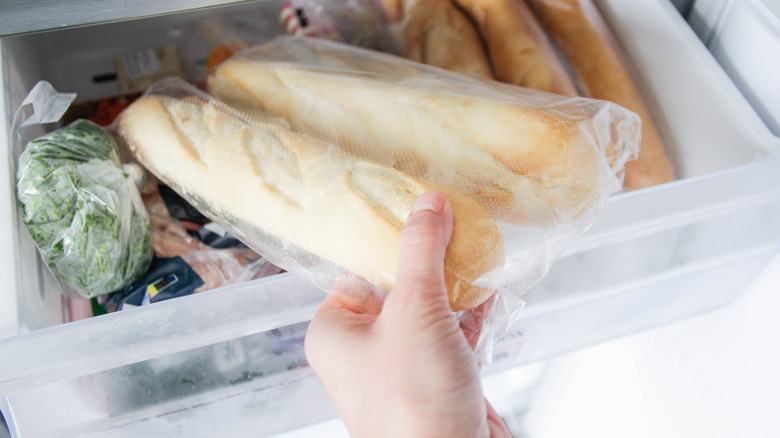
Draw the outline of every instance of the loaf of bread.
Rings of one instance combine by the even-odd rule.
[[[638,159],[627,164],[624,187],[629,190],[647,187],[674,180],[672,167],[661,137],[637,88],[622,61],[617,49],[609,39],[607,26],[590,0],[527,0],[534,12],[567,58],[576,74],[576,79],[585,96],[614,102],[637,113],[642,121],[642,141]]]
[[[406,0],[406,18],[403,25],[402,40],[402,55],[409,59],[474,77],[488,79],[494,79],[482,40],[473,23],[451,0]]]
[[[250,122],[217,104],[198,99],[149,95],[140,99],[123,112],[119,120],[118,131],[139,161],[161,179],[223,221],[246,224],[258,233],[267,233],[287,245],[291,245],[334,263],[388,291],[392,288],[397,270],[400,232],[417,196],[434,187],[415,180],[393,169],[358,159],[333,147],[321,139],[292,131],[271,123]],[[451,201],[454,217],[454,229],[445,260],[445,277],[453,311],[463,310],[481,304],[494,290],[472,286],[475,279],[501,266],[504,260],[503,241],[496,224],[485,209],[471,199],[455,192],[443,190]],[[272,255],[263,254],[271,261],[289,269],[289,264],[278,262]]]
[[[593,101],[573,101],[516,87],[473,80],[386,55],[371,53],[330,42],[285,38],[249,50],[219,66],[208,78],[208,90],[223,101],[240,108],[286,118],[293,127],[335,141],[357,156],[391,166],[413,176],[453,187],[478,200],[497,218],[514,223],[548,227],[575,219],[588,210],[602,194],[604,181],[611,173],[597,142],[610,142],[609,125],[604,138],[594,139],[589,123],[596,114],[605,109],[605,103]],[[632,132],[618,140],[630,143]]]
[[[568,96],[577,96],[577,91],[557,56],[545,33],[525,3],[518,0],[455,0],[468,14],[476,24],[482,37],[488,48],[490,61],[497,79],[503,82]]]

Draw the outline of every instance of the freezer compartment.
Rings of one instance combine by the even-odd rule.
[[[283,32],[277,19],[281,1],[267,1],[134,21],[3,38],[1,42],[4,105],[3,139],[8,139],[15,111],[35,84],[41,80],[49,81],[59,92],[77,92],[74,105],[123,94],[116,73],[115,60],[129,53],[169,45],[176,45],[182,75],[191,82],[202,80],[207,72],[206,61],[211,49],[226,35],[215,37],[209,32],[242,35],[242,26],[249,28],[245,34],[272,35]],[[15,292],[7,290],[0,292],[4,308],[17,308],[16,315],[11,315],[16,322],[8,330],[0,331],[0,336],[35,330],[79,319],[84,312],[90,312],[87,301],[66,298],[57,293],[54,279],[42,264],[17,212],[14,190],[13,165],[4,169],[4,201],[10,211],[2,216],[12,218],[12,224],[2,230],[15,247],[8,245],[2,248],[14,269],[13,277],[19,284]],[[39,127],[38,132],[28,131],[26,135],[44,134],[44,129]]]
[[[742,202],[741,194],[722,196],[720,192],[713,193],[708,178],[715,180],[725,179],[724,188],[744,183],[736,177],[729,183],[728,172],[756,162],[773,162],[779,154],[780,140],[771,133],[669,3],[664,0],[648,0],[629,8],[616,1],[599,2],[602,10],[629,56],[638,81],[664,135],[680,181],[643,191],[615,196],[591,231],[582,238],[573,252],[582,252],[615,241],[628,241],[645,228],[680,228],[679,217],[687,217],[688,222],[703,220],[702,210],[712,209],[729,210],[729,203]],[[61,92],[78,92],[76,103],[120,94],[118,82],[99,79],[114,71],[113,61],[129,51],[168,44],[179,44],[186,77],[195,82],[205,74],[205,59],[211,46],[202,34],[194,31],[201,23],[217,14],[222,17],[240,17],[241,24],[252,23],[265,28],[279,28],[275,17],[281,2],[269,1],[184,14],[60,31],[4,38],[2,42],[6,131],[10,126],[10,117],[26,94],[38,80],[48,80]],[[14,298],[11,289],[4,291],[6,307],[18,309],[18,323],[15,331],[31,331],[73,320],[74,302],[56,293],[52,280],[36,255],[36,251],[17,217],[5,231],[17,248],[3,248],[15,269],[18,285]],[[634,249],[638,256],[628,260],[615,253],[627,266],[612,281],[632,281],[645,275],[637,270],[647,262],[640,256],[658,257],[659,249],[640,247]],[[10,175],[2,192],[14,218],[16,210]],[[771,197],[772,181],[758,182],[758,192]],[[585,276],[596,271],[586,264],[581,267]],[[675,252],[674,242],[663,244],[667,252]]]
[[[8,395],[6,399],[12,430],[19,436],[200,436],[225,436],[246,437],[267,436],[333,418],[336,414],[321,383],[305,365],[302,340],[308,323],[303,323],[275,329],[98,372],[41,385],[32,390]],[[49,412],[46,422],[36,421],[42,412]]]
[[[136,436],[143,432],[168,436],[208,436],[212,432],[225,430],[225,421],[237,432],[230,436],[255,436],[259,429],[265,434],[285,430],[333,416],[324,391],[305,364],[302,341],[308,321],[315,312],[323,293],[296,276],[283,274],[220,291],[213,291],[15,336],[2,341],[2,355],[15,360],[0,361],[1,392],[0,407],[16,436]],[[310,406],[303,416],[282,417],[302,407],[304,402]],[[39,421],[41,412],[47,412],[47,422]]]
[[[780,139],[773,135],[667,0],[636,2],[605,0],[598,3],[632,63],[643,92],[664,135],[680,179],[674,183],[612,197],[596,223],[546,277],[528,293],[528,304],[507,334],[494,346],[494,362],[487,373],[539,360],[570,350],[722,306],[737,296],[777,252],[780,193]],[[0,347],[0,361],[0,408],[18,436],[132,436],[149,431],[170,436],[210,435],[218,425],[237,431],[259,431],[266,435],[334,416],[321,387],[300,358],[300,335],[275,337],[275,333],[297,333],[311,317],[324,294],[301,279],[287,274],[76,322],[70,322],[72,304],[56,292],[16,214],[11,175],[5,175],[2,188],[6,241],[16,243],[0,248],[9,264],[0,267],[5,278],[15,278],[14,288],[5,289],[0,308],[15,308],[18,321]],[[78,91],[80,101],[118,94],[117,84],[93,81],[112,69],[112,60],[129,50],[181,40],[176,30],[211,14],[258,14],[254,8],[272,1],[116,24],[1,39],[4,129],[2,138],[8,138],[12,113],[37,80],[47,79],[60,91]],[[48,422],[40,422],[40,410],[47,403],[68,404]],[[294,349],[278,362],[272,351],[283,351],[290,338]]]

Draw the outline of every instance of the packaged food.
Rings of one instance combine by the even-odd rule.
[[[629,190],[644,188],[674,180],[674,173],[666,147],[634,80],[619,49],[598,10],[591,0],[526,0],[560,50],[566,57],[575,74],[576,81],[584,96],[614,102],[638,114],[642,122],[642,132],[641,149],[637,159],[626,165],[625,188]]]
[[[244,52],[219,66],[209,76],[208,89],[214,96],[243,111],[284,118],[294,129],[334,142],[352,154],[445,186],[457,187],[459,191],[476,199],[496,217],[506,222],[549,228],[571,222],[597,206],[605,187],[614,184],[625,163],[635,152],[639,125],[635,115],[616,105],[587,99],[574,99],[501,84],[480,81],[395,57],[318,39],[284,37]]]
[[[399,53],[398,45],[392,33],[379,0],[288,0],[283,3],[279,12],[279,21],[287,35],[306,36],[331,40],[389,53]],[[271,35],[275,37],[280,35]]]
[[[67,126],[30,141],[19,158],[17,174],[17,198],[22,209],[23,220],[45,263],[63,284],[63,293],[71,296],[73,292],[87,298],[112,292],[131,283],[141,276],[148,266],[152,257],[149,220],[134,182],[121,166],[117,146],[111,135],[94,123],[79,119]]]
[[[576,96],[577,92],[569,76],[557,56],[547,36],[523,0],[454,0],[469,16],[476,24],[480,34],[488,49],[491,64],[498,80],[508,83],[569,96]]]
[[[109,312],[140,306],[227,286],[280,273],[281,269],[270,263],[202,214],[167,186],[161,184],[153,177],[149,177],[145,184],[142,197],[151,220],[151,244],[155,255],[149,268],[140,279],[118,291],[99,299],[99,303]]]
[[[401,28],[400,34],[402,55],[409,59],[482,79],[493,79],[494,75],[481,37],[471,19],[450,0],[410,0],[405,2],[405,19],[396,26]]]
[[[370,297],[339,296],[358,307],[380,302],[392,288],[398,261],[398,235],[415,200],[425,190],[440,190],[450,198],[455,216],[455,231],[445,259],[445,274],[452,309],[467,315],[479,311],[480,318],[465,318],[460,321],[477,326],[475,345],[489,357],[487,346],[516,316],[523,303],[523,294],[593,221],[610,194],[620,190],[623,165],[637,153],[640,127],[637,116],[613,103],[561,96],[472,78],[384,54],[320,39],[285,37],[235,55],[213,71],[209,79],[209,96],[177,80],[162,81],[122,113],[115,127],[139,161],[201,211],[276,265],[306,277],[324,290],[338,294],[355,288],[331,289],[345,277],[372,284]]]
[[[333,277],[333,266],[318,259],[324,257],[387,289],[391,288],[397,267],[397,247],[401,227],[416,197],[434,187],[415,180],[396,170],[362,160],[333,148],[322,139],[292,131],[283,126],[247,120],[183,83],[173,83],[172,95],[146,95],[128,108],[120,118],[118,130],[141,163],[199,208],[278,266],[300,270],[300,263],[325,272],[327,278]],[[503,258],[503,246],[496,224],[478,203],[450,189],[455,218],[462,218],[456,226],[449,249],[452,255],[447,276],[452,287],[454,307],[471,308],[488,297],[491,290],[470,285],[474,279],[498,265]]]

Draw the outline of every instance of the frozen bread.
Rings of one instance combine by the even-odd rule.
[[[486,83],[389,56],[310,39],[282,39],[248,50],[222,64],[209,75],[208,84],[209,93],[238,108],[284,118],[296,129],[333,141],[354,155],[393,167],[415,177],[453,187],[478,200],[496,217],[509,222],[540,226],[550,226],[577,218],[591,207],[602,193],[605,175],[611,175],[598,142],[631,141],[631,131],[622,139],[594,138],[590,123],[596,116],[607,119],[605,103],[577,101],[496,83]]]
[[[478,78],[489,79],[494,78],[482,39],[469,17],[450,0],[406,0],[406,20],[403,26],[402,45],[402,55],[412,60]]]
[[[576,75],[576,79],[585,96],[614,102],[637,113],[642,121],[642,135],[641,148],[637,159],[626,164],[625,189],[640,189],[674,180],[673,169],[666,149],[658,130],[637,87],[623,62],[616,46],[610,41],[608,29],[597,9],[590,0],[527,0],[529,4],[560,49],[566,56]]]
[[[336,264],[388,291],[393,287],[397,270],[400,232],[417,197],[425,191],[436,188],[407,176],[396,170],[357,158],[332,146],[319,138],[291,131],[283,126],[250,120],[213,102],[201,99],[148,95],[135,102],[120,115],[118,131],[139,161],[159,178],[224,222],[250,225],[252,233],[267,234],[280,242],[279,247],[291,245]],[[445,258],[445,277],[453,311],[464,310],[482,303],[494,292],[471,284],[482,275],[501,266],[504,259],[504,245],[496,224],[485,209],[471,199],[452,191],[445,192],[453,206],[454,230]],[[258,248],[254,248],[275,264],[290,269],[291,265]]]
[[[490,61],[497,79],[503,82],[568,96],[577,96],[577,91],[555,52],[545,33],[526,4],[521,0],[455,0],[468,14],[475,23],[488,49]]]

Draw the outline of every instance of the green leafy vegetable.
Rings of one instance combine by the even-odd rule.
[[[147,269],[152,257],[149,220],[138,191],[129,175],[123,171],[114,139],[100,126],[85,120],[78,120],[68,126],[31,141],[19,159],[17,193],[23,212],[23,219],[45,262],[58,277],[79,294],[88,298],[120,289],[140,277]]]

